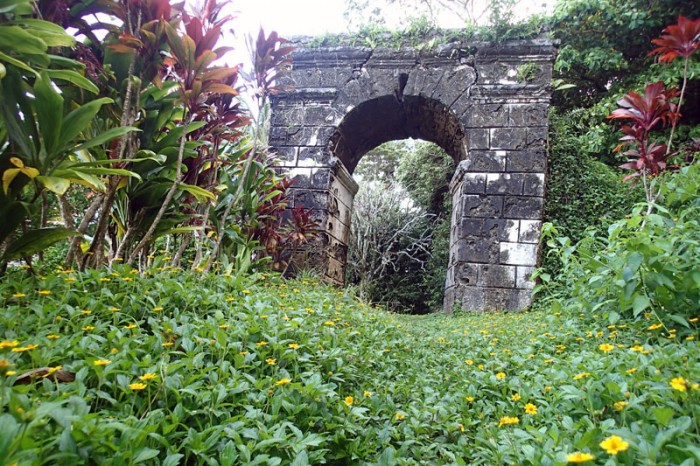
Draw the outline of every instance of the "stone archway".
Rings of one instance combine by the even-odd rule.
[[[450,256],[445,292],[445,309],[449,312],[457,306],[467,310],[523,309],[530,304],[531,272],[536,264],[543,206],[549,100],[554,47],[546,40],[533,40],[491,44],[454,42],[429,51],[404,48],[398,50],[344,47],[313,49],[300,48],[293,54],[293,67],[286,79],[287,91],[273,98],[270,143],[282,158],[282,164],[295,178],[291,204],[311,208],[324,229],[322,266],[329,280],[342,284],[353,199],[358,188],[351,175],[363,154],[386,141],[414,137],[440,144],[459,164],[450,186],[453,202]]]

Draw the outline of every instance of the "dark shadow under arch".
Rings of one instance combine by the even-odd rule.
[[[351,175],[360,160],[368,151],[388,141],[407,139],[422,139],[437,144],[455,160],[455,165],[467,158],[467,144],[464,130],[457,116],[452,113],[447,106],[436,100],[418,96],[405,96],[399,98],[393,94],[366,101],[354,108],[344,117],[329,141],[329,151],[339,159]]]

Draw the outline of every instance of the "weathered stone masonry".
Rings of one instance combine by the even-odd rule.
[[[293,67],[286,80],[289,90],[272,99],[271,143],[282,159],[282,164],[295,178],[291,204],[311,208],[325,230],[322,240],[326,253],[321,259],[328,278],[342,284],[352,205],[357,186],[351,175],[364,153],[385,142],[408,137],[436,142],[459,163],[451,184],[453,205],[449,268],[447,273],[445,307],[448,312],[459,306],[466,310],[522,309],[530,304],[531,272],[536,264],[543,206],[546,145],[551,73],[555,50],[545,39],[497,44],[471,43],[451,43],[432,50],[342,47],[317,49],[298,48],[293,57]]]

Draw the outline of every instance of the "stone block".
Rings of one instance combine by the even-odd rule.
[[[496,288],[484,288],[484,305],[487,310],[499,310],[518,311],[526,309],[531,303],[530,290]]]
[[[471,128],[499,127],[508,126],[508,107],[504,104],[478,104],[471,107],[468,112],[464,114],[463,123],[466,127]]]
[[[298,150],[298,166],[303,167],[310,167],[329,166],[330,158],[330,153],[326,147],[300,147]]]
[[[519,223],[517,220],[503,219],[485,219],[483,227],[483,236],[492,241],[497,241],[518,242],[519,236]]]
[[[547,161],[545,150],[529,150],[515,151],[508,151],[506,158],[506,171],[511,173],[518,172],[524,172],[545,173]]]
[[[541,231],[542,221],[526,220],[520,220],[520,228],[519,235],[517,241],[523,243],[539,243],[539,239]]]
[[[518,243],[502,242],[500,245],[500,256],[499,263],[509,265],[535,266],[537,262],[537,254],[538,248],[537,244],[523,243]]]
[[[314,189],[328,189],[330,185],[330,169],[324,168],[311,169],[311,182],[310,187]]]
[[[542,146],[546,143],[548,134],[548,129],[545,125],[540,127],[531,127],[527,129],[527,133],[526,142],[528,146]]]
[[[490,133],[488,129],[474,128],[468,128],[465,130],[465,134],[467,141],[467,147],[470,151],[473,149],[477,149],[483,150],[489,148],[489,141]]]
[[[535,269],[534,267],[522,266],[518,266],[516,272],[516,288],[530,290],[534,288],[535,282],[531,280],[531,276]]]
[[[523,195],[530,196],[543,197],[545,192],[545,175],[542,173],[530,173],[524,175],[523,188]]]
[[[463,210],[462,215],[466,217],[477,218],[500,218],[503,210],[503,197],[494,195],[465,195],[462,199]]]
[[[506,155],[505,151],[494,151],[470,150],[466,161],[466,170],[470,172],[502,172],[505,170],[506,160]]]
[[[524,149],[527,144],[527,137],[528,133],[526,128],[506,127],[508,128],[494,128],[490,129],[490,149],[494,150],[498,149],[507,150],[515,150]]]
[[[486,183],[486,194],[504,194],[517,195],[523,193],[523,188],[524,176],[521,174],[495,173],[487,174]]]
[[[461,192],[464,194],[484,194],[486,191],[486,173],[466,173],[462,179],[462,187]]]
[[[459,304],[460,308],[465,311],[472,311],[481,312],[485,310],[486,304],[484,289],[479,287],[471,286],[466,287],[461,287],[461,295],[459,301],[454,304]]]
[[[464,217],[462,217],[458,223],[459,233],[459,237],[462,238],[468,236],[482,236],[482,228],[484,223],[484,219],[475,219]]]
[[[543,198],[539,197],[524,197],[506,197],[504,202],[503,215],[505,218],[516,219],[525,219],[538,220],[542,218],[543,208]]]
[[[485,287],[514,288],[516,283],[516,267],[514,266],[494,264],[484,264],[479,266],[478,275],[478,280],[477,285]]]
[[[542,125],[542,123],[548,120],[549,105],[545,103],[530,103],[526,104],[511,104],[508,124],[511,126],[516,126],[529,127]]]
[[[478,236],[466,236],[466,237],[459,239],[455,245],[451,249],[451,263],[463,263],[467,262],[472,263],[489,263],[489,256],[488,243]]]
[[[466,263],[456,264],[454,271],[455,276],[453,278],[455,283],[459,286],[474,286],[478,284],[480,280],[479,276],[480,264]]]

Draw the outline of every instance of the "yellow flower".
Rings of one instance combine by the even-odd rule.
[[[136,382],[138,383],[133,383],[128,386],[131,390],[136,391],[142,390],[146,388],[148,386],[144,383]]]
[[[482,364],[480,364],[476,367],[480,370],[483,370],[484,369],[484,365]]]
[[[344,402],[347,406],[351,406],[354,402],[354,398],[351,396],[347,396],[346,398],[345,396]]]
[[[123,327],[126,329],[132,329],[137,328],[137,325],[133,323],[131,323]]]
[[[465,431],[465,429],[463,425],[464,424],[459,423],[457,426],[460,431],[463,432]]]
[[[537,407],[533,404],[531,403],[527,403],[525,406],[525,412],[528,414],[533,415],[537,414]]]
[[[138,378],[142,381],[147,381],[152,380],[157,378],[157,374],[153,373],[147,373],[143,375]]]
[[[7,360],[5,359],[0,359],[0,369],[6,369],[7,367],[11,367],[13,364]]]
[[[221,325],[219,325],[218,328],[223,329],[228,329],[229,327],[229,325],[225,324]]]
[[[552,359],[545,359],[543,362],[547,364],[552,363],[555,361]]]
[[[275,383],[275,386],[279,386],[288,384],[292,381],[288,378],[282,378]]]
[[[370,391],[366,390],[363,392],[363,396],[368,398],[372,396],[372,393]]]
[[[615,346],[611,344],[605,343],[606,344],[601,344],[599,347],[600,350],[607,353],[608,352],[612,351],[615,347]]]
[[[473,402],[475,398],[472,396],[468,396],[465,398],[467,402]]]
[[[159,312],[163,310],[163,307],[157,306],[159,307],[154,307],[152,310],[155,312]]]
[[[512,395],[511,398],[513,401],[518,401],[522,398],[521,397],[518,393],[516,393]]]
[[[83,331],[89,331],[94,330],[95,327],[93,326],[87,325],[82,328]]]
[[[17,372],[18,371],[10,370],[5,372],[5,376],[11,376],[16,374]]]
[[[32,350],[38,347],[40,345],[36,344],[30,344],[25,347],[20,347],[12,348],[11,352],[24,352]]]
[[[274,358],[268,358],[265,360],[267,364],[272,365],[276,365],[276,359]]]
[[[175,344],[172,342],[166,342],[162,344],[162,347],[171,347]]]
[[[395,415],[396,420],[400,421],[404,419],[405,419],[405,415],[399,412],[398,411]]]
[[[693,318],[689,319],[689,322],[694,323],[698,322],[700,319],[700,318],[695,317],[697,318]]]
[[[10,340],[5,340],[0,342],[0,349],[9,348],[13,348],[19,346],[19,344],[18,340],[8,341]]]
[[[323,325],[328,326],[333,326],[336,324],[332,321],[327,321],[323,323],[325,324]]]
[[[608,454],[615,455],[620,452],[628,449],[629,443],[625,441],[620,437],[615,435],[613,435],[602,441],[599,445],[601,448],[605,450]]]
[[[240,355],[244,356],[249,354],[249,352],[247,351],[243,351],[239,352],[239,354]]]
[[[269,343],[266,341],[260,341],[256,343],[256,347],[260,347],[265,346]]]
[[[245,289],[241,291],[241,293],[247,295],[251,293],[251,291],[247,289]]]
[[[573,377],[573,380],[579,380],[585,377],[590,376],[590,373],[586,372],[583,372],[578,374]]]
[[[26,297],[26,294],[19,292],[12,295],[13,298],[19,298]]]
[[[622,411],[629,403],[625,401],[619,401],[615,403],[614,404],[614,408],[618,411]]]
[[[287,346],[291,349],[297,349],[301,346],[299,344],[295,343],[291,343]]]
[[[626,371],[627,374],[632,374],[637,371],[637,368],[631,368],[627,370]]]
[[[89,315],[93,312],[90,310],[83,310],[79,312],[82,314],[85,315]]]
[[[96,366],[105,366],[110,363],[111,363],[111,360],[103,359],[99,359],[95,361],[92,363]]]
[[[465,360],[465,362],[466,364],[471,366],[472,365],[474,364],[473,360],[469,359]]]
[[[51,291],[49,290],[40,290],[39,289],[38,294],[43,295],[50,295],[51,293]]]
[[[663,327],[663,324],[659,323],[655,324],[653,324],[648,327],[648,330],[655,330],[659,329]]]
[[[112,312],[118,311],[121,309],[114,306],[110,306],[112,307],[108,308],[109,311],[114,311]]]
[[[500,372],[496,374],[496,378],[498,379],[502,379],[506,378],[506,374],[502,372]]]
[[[62,367],[63,366],[59,365],[54,367],[49,367],[46,373],[41,377],[46,378],[53,374],[62,369]]]
[[[513,417],[505,416],[500,419],[498,427],[501,427],[505,425],[515,424],[519,423],[519,418],[517,417]]]
[[[48,334],[46,338],[50,340],[55,340],[60,338],[60,335],[56,334]]]
[[[566,460],[571,463],[581,463],[589,461],[595,459],[593,455],[589,453],[576,452],[571,454],[567,455]]]
[[[673,379],[669,383],[673,389],[680,391],[686,391],[687,389],[687,381],[682,377],[678,377]]]

